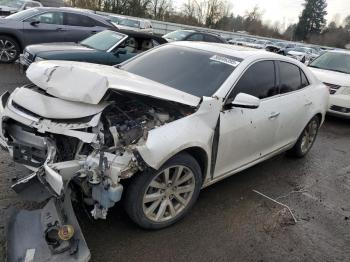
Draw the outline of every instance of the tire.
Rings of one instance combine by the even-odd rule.
[[[18,58],[20,54],[20,47],[17,41],[11,37],[2,35],[0,35],[0,63],[11,63],[15,62]]]
[[[302,132],[293,148],[292,149],[288,151],[288,155],[300,158],[304,157],[310,150],[312,147],[316,139],[318,132],[319,127],[320,125],[320,121],[319,117],[315,116],[308,123]]]
[[[133,178],[128,187],[124,201],[124,208],[131,219],[140,227],[146,229],[159,229],[167,227],[175,223],[180,220],[190,211],[197,199],[202,185],[202,175],[200,167],[197,161],[189,153],[181,153],[168,160],[158,171],[146,171],[139,174]],[[176,178],[175,174],[181,174]]]

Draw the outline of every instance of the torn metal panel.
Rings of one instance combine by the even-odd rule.
[[[12,96],[14,102],[18,105],[26,109],[39,116],[51,119],[72,119],[81,118],[98,114],[109,104],[107,103],[102,103],[97,105],[93,105],[85,103],[73,102],[64,100],[57,98],[44,95],[27,88],[23,87],[15,90]]]
[[[154,169],[158,169],[164,162],[177,153],[187,148],[194,147],[199,147],[205,150],[210,160],[211,156],[211,146],[215,128],[222,105],[218,99],[214,98],[204,98],[199,109],[193,114],[150,131],[146,142],[142,145],[137,146],[138,151],[145,162]]]
[[[48,261],[59,262],[63,261],[72,262],[82,262],[89,261],[91,256],[85,240],[82,234],[81,229],[76,218],[72,207],[69,189],[63,201],[53,198],[47,203],[43,209],[29,211],[25,210],[13,210],[8,216],[8,224],[6,229],[7,241],[7,257],[8,261],[23,261],[30,254],[34,253],[34,261]],[[60,240],[55,243],[49,241],[48,232],[55,230],[64,225],[71,225],[74,229],[74,235],[69,241]]]
[[[194,107],[199,104],[200,98],[178,90],[122,70],[108,66],[99,65],[75,62],[59,61],[42,61],[37,63],[33,63],[26,72],[29,79],[39,87],[43,89],[49,94],[62,99],[71,101],[82,102],[92,104],[98,104],[106,93],[108,89],[128,92],[176,102]]]

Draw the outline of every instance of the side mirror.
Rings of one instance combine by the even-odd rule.
[[[36,21],[32,21],[31,20],[30,25],[35,26],[41,23],[40,22],[39,20],[34,20]]]
[[[254,109],[258,108],[260,105],[260,99],[254,96],[247,94],[243,93],[239,93],[231,104],[233,108],[234,107],[243,108]]]

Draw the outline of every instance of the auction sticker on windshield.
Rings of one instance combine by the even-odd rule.
[[[237,67],[240,63],[240,62],[233,59],[222,56],[216,55],[215,55],[210,58],[210,60],[211,60],[227,64],[233,66],[233,67]]]

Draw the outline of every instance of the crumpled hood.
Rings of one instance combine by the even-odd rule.
[[[200,103],[200,98],[145,78],[136,75],[110,66],[99,65],[79,62],[61,61],[43,61],[31,64],[26,73],[27,77],[36,85],[51,95],[66,100],[94,104],[98,104],[109,89],[138,94],[175,102],[191,106],[196,106]]]
[[[321,69],[312,67],[308,67],[321,82],[337,85],[341,86],[345,86],[349,87],[350,85],[350,74],[346,74],[344,73]]]

